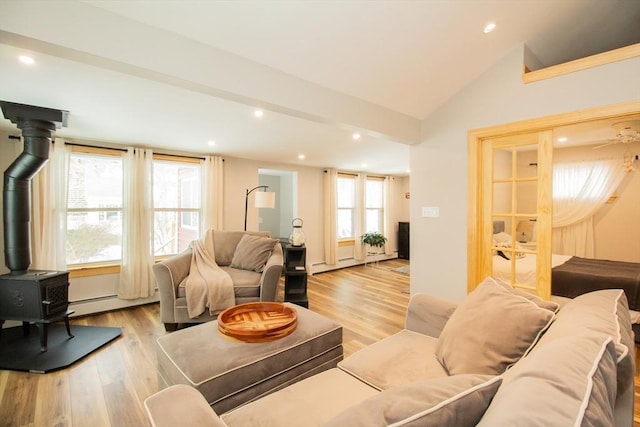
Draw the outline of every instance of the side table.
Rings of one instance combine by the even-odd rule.
[[[290,302],[308,308],[307,285],[306,256],[306,249],[304,245],[300,246],[294,246],[290,244],[286,244],[284,248],[284,273],[285,277],[284,292],[284,302]]]

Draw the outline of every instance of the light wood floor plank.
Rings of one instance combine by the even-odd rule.
[[[101,349],[84,359],[78,362],[75,366],[71,367],[69,372],[70,384],[70,396],[72,425],[77,427],[84,426],[111,426],[111,424],[106,404],[105,387],[102,383],[97,366],[97,359],[100,355]],[[39,398],[46,398],[42,396]]]
[[[36,374],[0,370],[0,427],[84,427],[88,426],[107,427],[147,426],[142,403],[145,398],[157,390],[155,340],[166,333],[160,321],[158,303],[71,320],[74,325],[117,326],[124,329],[121,337],[66,369],[48,374]],[[409,276],[393,271],[396,267],[406,265],[408,261],[393,260],[380,263],[376,266],[358,266],[310,276],[308,282],[309,308],[332,319],[343,325],[343,343],[346,356],[402,329],[408,300]],[[636,389],[635,427],[640,427],[640,389]],[[282,301],[283,289],[282,282],[277,293]],[[640,387],[640,376],[636,375],[636,387]],[[640,363],[640,356],[636,351],[636,358]]]
[[[62,427],[71,426],[71,419],[70,392],[67,372],[63,370],[44,375],[39,375],[37,383],[37,392],[36,396],[47,396],[47,398],[36,398],[36,404],[34,420],[35,425]]]

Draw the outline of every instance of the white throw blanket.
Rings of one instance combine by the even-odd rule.
[[[213,242],[213,230],[209,229],[206,234],[204,240],[194,240],[191,245],[193,251],[189,275],[185,282],[185,288],[189,318],[194,318],[202,314],[208,307],[211,314],[231,306],[235,305],[233,282],[229,274],[220,268],[215,261],[215,250]]]

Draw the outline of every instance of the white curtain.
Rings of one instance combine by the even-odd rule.
[[[354,259],[360,261],[365,260],[367,255],[365,246],[361,241],[361,237],[366,231],[366,188],[367,174],[357,174],[355,180],[355,197],[354,220]]]
[[[50,147],[49,160],[32,181],[32,259],[33,257],[32,268],[36,269],[66,271],[66,247],[68,178],[70,151],[62,139],[56,138]]]
[[[333,169],[324,170],[323,181],[323,211],[324,233],[324,246],[325,262],[328,266],[337,264],[337,252],[338,248],[337,237],[337,198],[336,194],[337,184],[337,171]]]
[[[553,253],[593,258],[595,254],[592,218],[595,212],[605,204],[608,199],[614,192],[624,177],[624,167],[618,159],[554,164],[553,181]]]
[[[387,241],[384,248],[386,255],[392,255],[397,245],[397,235],[395,227],[395,223],[391,223],[394,216],[393,202],[395,195],[395,181],[394,177],[386,176],[384,183],[384,233],[388,240]]]
[[[122,259],[118,292],[118,297],[124,299],[146,298],[153,295],[155,286],[152,271],[152,267],[154,260],[152,250],[152,234],[154,221],[153,212],[153,154],[151,149],[138,149],[128,148],[123,157],[123,218]]]
[[[201,162],[202,169],[201,190],[202,194],[201,201],[201,236],[205,235],[206,230],[211,229],[223,229],[223,210],[224,168],[224,161],[221,157],[215,156],[206,156]]]

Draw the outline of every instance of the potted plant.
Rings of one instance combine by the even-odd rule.
[[[371,233],[366,233],[361,236],[361,241],[362,243],[374,248],[382,248],[385,244],[387,242],[387,238],[383,234],[376,232],[369,232]]]

